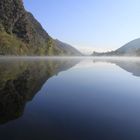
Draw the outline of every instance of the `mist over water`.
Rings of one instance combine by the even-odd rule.
[[[101,140],[105,139],[110,140],[139,140],[140,138],[139,130],[140,126],[140,93],[139,95],[140,87],[139,85],[140,81],[140,59],[136,57],[60,57],[10,57],[4,58],[0,58],[0,134],[0,138],[3,140],[26,140],[24,139],[43,140],[47,139],[52,140],[92,140],[94,139]]]

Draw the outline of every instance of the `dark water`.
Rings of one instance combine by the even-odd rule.
[[[82,59],[76,58],[66,58],[62,59],[58,58],[22,58],[4,59],[0,59],[0,140],[140,140],[140,59],[129,58],[124,58],[120,59],[116,58],[86,58]]]

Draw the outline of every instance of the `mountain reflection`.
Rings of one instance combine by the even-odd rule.
[[[93,61],[94,63],[99,62],[104,62],[111,63],[115,64],[126,71],[131,73],[135,76],[140,77],[140,62],[139,58],[102,58],[104,59],[100,58],[102,59],[94,59]]]
[[[21,59],[19,60],[15,59],[9,60],[11,59],[4,59],[0,60],[0,124],[2,124],[15,119],[23,115],[25,105],[28,101],[32,100],[36,93],[40,90],[42,86],[48,79],[54,75],[56,75],[60,72],[68,69],[77,64],[79,60],[63,59],[59,60],[53,59],[45,60],[47,59]]]

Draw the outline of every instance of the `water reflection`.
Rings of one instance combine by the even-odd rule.
[[[42,86],[48,79],[54,75],[56,75],[60,72],[66,70],[70,68],[79,62],[79,60],[71,60],[73,59],[68,60],[62,59],[63,60],[51,59],[38,59],[4,59],[0,60],[0,124],[2,124],[15,119],[19,117],[23,114],[25,106],[28,101],[32,100],[36,93],[40,90]]]
[[[56,75],[60,72],[68,69],[72,67],[78,63],[82,59],[63,59],[59,60],[55,59],[7,59],[1,59],[0,62],[0,124],[2,124],[20,117],[23,114],[25,106],[28,101],[31,101],[36,94],[41,88],[44,83],[51,77],[54,75]],[[92,63],[102,62],[115,64],[125,70],[131,73],[135,76],[140,76],[140,60],[138,59],[131,59],[127,60],[127,59],[98,58],[94,58]],[[86,65],[86,62],[85,64],[82,65]]]
[[[138,58],[97,58],[93,60],[93,63],[99,62],[103,62],[115,64],[126,71],[131,73],[135,76],[140,77],[140,59]]]
[[[6,123],[6,124],[0,126],[0,138],[6,140],[33,140],[42,140],[46,139],[53,140],[65,140],[69,139],[74,140],[91,140],[96,139],[101,140],[105,139],[110,140],[140,140],[140,135],[139,131],[140,125],[140,95],[139,93],[140,89],[139,82],[140,84],[140,79],[133,76],[125,71],[128,71],[138,76],[139,74],[139,60],[132,59],[100,58],[86,58],[82,61],[79,59],[20,59],[9,60],[11,59],[0,60],[0,120],[1,124]],[[10,120],[17,119],[14,121]],[[65,70],[65,72],[60,72]],[[52,76],[57,75],[59,76]]]

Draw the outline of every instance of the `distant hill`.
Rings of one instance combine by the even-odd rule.
[[[140,56],[140,38],[139,38],[137,39],[136,39],[126,44],[118,49],[114,51],[107,52],[101,53],[95,52],[94,51],[92,55],[95,56]]]
[[[136,39],[126,44],[120,48],[116,50],[118,53],[126,55],[140,55],[140,38],[139,38],[137,39]]]
[[[71,46],[66,45],[66,47],[63,42],[62,45],[55,40],[51,37],[48,34],[43,28],[39,22],[35,19],[33,15],[25,10],[23,5],[23,1],[21,0],[0,0],[0,55],[80,55],[80,52],[79,52]]]
[[[55,41],[55,45],[62,49],[64,52],[64,53],[68,53],[69,55],[75,55],[73,54],[82,55],[79,51],[70,45],[66,43],[60,41],[56,39],[57,40],[53,40]],[[69,53],[70,53],[71,54],[69,54]]]

